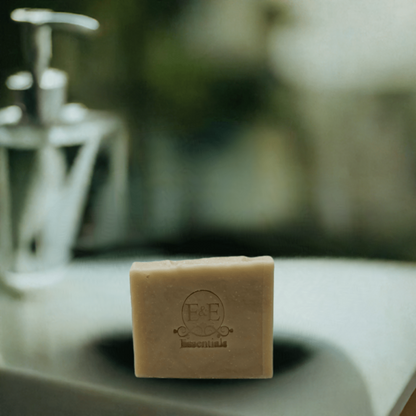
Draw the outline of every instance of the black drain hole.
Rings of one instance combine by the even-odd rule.
[[[298,341],[287,339],[275,339],[273,347],[273,352],[274,356],[273,361],[274,376],[282,374],[295,368],[301,365],[311,357],[312,351],[303,344]],[[109,360],[113,364],[124,370],[128,371],[133,377],[134,373],[134,364],[133,341],[131,335],[121,335],[100,339],[95,345],[99,352]],[[218,382],[218,380],[198,380],[198,382]],[[232,380],[221,380],[225,382],[229,382]]]

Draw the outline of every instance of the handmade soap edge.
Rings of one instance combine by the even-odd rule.
[[[131,302],[132,324],[133,345],[134,359],[134,372],[136,377],[143,377],[140,373],[139,369],[139,365],[141,361],[140,352],[140,344],[139,340],[140,336],[140,331],[137,327],[139,320],[135,319],[135,315],[139,315],[139,309],[141,305],[140,292],[138,289],[137,291],[135,286],[141,283],[133,277],[134,273],[131,269],[129,275],[130,281],[130,294]]]
[[[271,305],[270,311],[266,314],[263,315],[263,352],[264,350],[263,359],[263,378],[273,378],[273,333],[274,325],[273,327],[274,315],[274,270],[275,266],[273,258],[272,261],[270,273],[266,273],[263,279],[263,287],[270,290],[263,290],[263,305]]]
[[[144,273],[158,270],[162,271],[163,270],[177,270],[178,268],[217,267],[226,267],[250,265],[274,263],[273,257],[265,255],[265,256],[250,257],[242,256],[219,257],[185,260],[164,260],[145,262],[134,262],[130,269],[130,276],[133,271],[140,273]]]

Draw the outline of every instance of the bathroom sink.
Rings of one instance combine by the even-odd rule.
[[[131,316],[128,271],[133,259],[77,260],[67,267],[65,279],[52,287],[14,297],[3,291],[0,296],[0,415],[115,415],[175,414],[180,415],[318,415],[391,416],[398,415],[413,387],[411,380],[416,368],[416,334],[410,330],[416,326],[416,307],[412,299],[416,289],[416,266],[387,263],[320,260],[275,260],[274,378],[270,380],[192,380],[138,379],[134,377],[131,332]]]
[[[67,415],[77,414],[94,415],[147,415],[151,414],[204,415],[340,415],[373,416],[368,394],[362,377],[345,355],[333,348],[326,345],[304,343],[286,339],[275,342],[275,377],[271,380],[197,380],[135,379],[133,372],[104,361],[102,357],[92,355],[92,351],[80,353],[78,358],[90,373],[95,372],[96,382],[66,381],[34,373],[5,369],[0,374],[0,403],[6,415],[46,415],[49,410],[52,414]]]

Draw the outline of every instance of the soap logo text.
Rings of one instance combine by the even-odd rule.
[[[216,341],[212,339],[210,341],[205,337],[211,337],[215,336],[218,338],[227,336],[233,329],[222,325],[225,317],[225,311],[224,306],[220,298],[213,292],[206,290],[199,290],[190,294],[185,300],[182,306],[182,320],[184,325],[172,331],[178,334],[180,338],[188,337],[189,340],[181,339],[181,348],[202,348],[223,347],[227,347],[227,342],[221,339]],[[190,341],[189,338],[191,335],[205,338],[205,340]]]

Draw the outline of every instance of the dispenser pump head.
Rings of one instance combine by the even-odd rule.
[[[10,77],[6,83],[9,88],[17,92],[17,104],[23,106],[29,118],[38,123],[43,124],[51,123],[56,119],[57,111],[60,110],[65,101],[67,80],[66,74],[62,71],[49,68],[50,60],[52,56],[52,29],[88,34],[93,33],[99,28],[99,24],[95,19],[78,14],[55,12],[48,9],[30,9],[24,8],[14,10],[11,14],[11,19],[22,25],[23,52],[29,72],[21,72]]]

